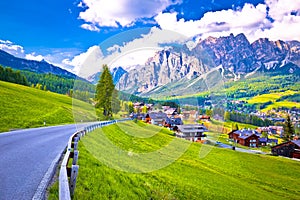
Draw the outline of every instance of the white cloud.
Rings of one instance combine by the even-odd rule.
[[[296,40],[300,41],[300,0],[266,0],[266,3],[269,8],[269,16],[274,20],[269,29],[261,30],[257,30],[255,34],[256,38],[263,37],[267,37],[273,40]]]
[[[20,58],[24,58],[29,60],[33,60],[40,61],[44,59],[45,58],[41,55],[36,55],[36,53],[34,52],[27,54],[25,52],[24,48],[22,46],[15,44],[12,42],[8,40],[1,40],[0,38],[0,49],[9,53],[10,54]]]
[[[298,12],[298,16],[300,13],[300,1],[298,0],[266,0],[266,6],[267,4],[270,9],[269,12],[269,16],[275,20],[276,21],[283,21],[284,19],[284,17],[292,15],[291,14],[291,12]]]
[[[250,35],[252,31],[256,29],[263,24],[264,20],[266,16],[266,6],[261,4],[257,5],[256,7],[250,4],[246,4],[241,10],[236,11],[231,9],[205,13],[203,17],[198,20],[194,20],[186,21],[182,19],[177,20],[177,13],[161,13],[156,16],[155,19],[162,29],[166,29],[175,31],[183,34],[189,37],[192,37],[200,34],[203,39],[209,36],[225,36],[231,33],[237,34],[243,32]]]
[[[82,77],[87,77],[92,74],[91,71],[100,71],[101,67],[102,67],[101,62],[102,64],[101,60],[103,59],[103,55],[99,46],[91,46],[87,51],[76,56],[72,59],[64,59],[62,62],[63,64],[72,66],[74,67],[72,71],[76,74]]]
[[[238,10],[233,10],[231,9],[205,13],[202,19],[186,21],[183,19],[177,19],[177,13],[161,13],[156,16],[155,19],[162,29],[166,29],[175,31],[191,37],[197,35],[204,39],[210,36],[220,37],[221,36],[227,36],[231,33],[235,34],[244,33],[251,42],[262,37],[267,37],[273,40],[283,39],[286,40],[300,40],[299,31],[300,33],[300,0],[266,0],[266,4],[258,4],[256,7],[251,4],[245,4],[243,8]],[[267,6],[269,9],[269,15],[274,21],[267,20]]]
[[[85,7],[83,3],[84,2],[79,2],[77,6],[77,7],[82,8],[84,8]]]
[[[186,41],[187,37],[178,33],[167,30],[162,30],[158,28],[153,27],[148,34],[145,34],[138,38],[126,43],[122,46],[118,45],[113,45],[105,49],[101,46],[95,46],[91,47],[85,52],[79,55],[74,57],[72,60],[68,59],[64,60],[64,63],[75,67],[74,70],[79,76],[87,78],[87,77],[100,71],[103,64],[107,64],[111,68],[121,66],[127,69],[134,65],[143,65],[149,58],[153,56],[155,52],[162,49],[161,44],[176,43],[181,43]],[[124,41],[131,33],[131,31],[123,33],[117,37],[113,37],[112,40],[116,39],[121,40],[124,38]],[[109,55],[104,56],[103,52],[107,52]],[[112,44],[115,44],[114,40],[109,42]]]
[[[138,0],[82,0],[82,2],[77,6],[81,7],[84,5],[88,8],[79,14],[79,18],[83,20],[88,23],[102,27],[117,27],[120,25],[124,27],[134,25],[135,21],[144,18],[150,18],[154,16],[165,9],[170,5],[180,2],[179,0],[142,0],[144,1]]]
[[[13,42],[6,40],[1,40],[0,38],[0,49],[9,53],[15,56],[19,57],[23,57],[25,55],[24,52],[24,48],[22,46],[14,44]]]
[[[94,31],[99,32],[100,30],[98,27],[92,24],[82,24],[80,27],[87,30],[92,31]]]
[[[29,60],[41,61],[45,58],[41,55],[36,55],[36,53],[34,52],[30,54],[26,54],[25,58]]]
[[[59,67],[67,70],[71,72],[73,72],[73,66],[63,63],[62,61],[67,58],[73,58],[75,53],[79,53],[77,49],[45,49],[41,50],[44,52],[35,53],[37,52],[27,52],[23,47],[12,42],[7,40],[1,40],[0,38],[0,49],[5,51],[12,55],[16,56],[17,57],[26,59],[31,60],[41,61],[43,59],[47,61],[47,62]]]

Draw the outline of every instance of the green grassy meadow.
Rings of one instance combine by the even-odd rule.
[[[1,96],[0,101],[0,132],[8,131],[14,129],[44,126],[44,120],[47,125],[53,125],[70,123],[74,123],[74,119],[77,121],[81,120],[86,121],[91,121],[96,119],[96,115],[94,109],[90,104],[77,100],[73,99],[74,106],[72,106],[72,98],[68,97],[68,96],[40,90],[20,85],[0,81],[0,92]]]
[[[300,177],[299,171],[300,167],[299,162],[277,157],[265,155],[255,155],[237,152],[231,150],[215,148],[174,138],[169,130],[140,123],[129,122],[125,122],[98,129],[84,137],[79,144],[79,173],[74,198],[79,200],[86,199],[299,199],[300,193],[299,181]],[[105,163],[99,156],[105,156],[108,160],[112,157],[109,153],[108,145],[102,141],[104,135],[114,146],[124,150],[133,152],[134,157],[128,154],[128,161],[134,160],[140,153],[155,152],[159,149],[169,146],[174,140],[178,141],[176,149],[172,152],[167,155],[161,154],[163,160],[164,156],[170,156],[183,146],[189,145],[188,149],[174,162],[167,166],[161,169],[151,171],[147,173],[134,173],[121,171],[109,166],[109,163]],[[199,157],[199,152],[206,148],[208,154],[202,158]],[[144,163],[135,163],[136,164],[128,167],[140,168]],[[145,137],[148,133],[152,137]],[[120,160],[117,162],[124,162]]]
[[[281,92],[274,93],[259,95],[254,97],[248,100],[248,103],[252,104],[259,103],[265,103],[269,101],[272,101],[273,102],[280,98],[280,97],[285,96],[292,95],[296,93],[295,91],[287,90],[289,91]]]
[[[270,110],[274,108],[284,107],[289,108],[295,107],[300,108],[300,103],[288,101],[287,100],[281,101],[276,101],[278,100],[282,97],[286,96],[290,96],[297,93],[297,92],[289,90],[282,92],[273,93],[260,95],[254,97],[247,100],[248,103],[253,104],[261,104],[266,103],[271,101],[272,102],[271,104],[266,106],[266,108],[262,109],[262,112],[265,112]]]

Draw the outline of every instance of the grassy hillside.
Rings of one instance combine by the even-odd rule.
[[[177,160],[167,167],[147,173],[139,173],[139,174],[124,172],[113,169],[104,164],[99,156],[102,152],[104,157],[109,159],[111,156],[103,142],[103,136],[111,141],[114,145],[133,153],[128,155],[129,159],[135,159],[135,155],[142,152],[156,152],[157,149],[168,146],[173,138],[172,133],[165,129],[160,129],[151,125],[144,126],[133,122],[127,122],[122,124],[111,125],[102,129],[98,129],[81,140],[79,147],[80,152],[79,165],[80,167],[74,199],[187,199],[298,199],[300,194],[299,185],[300,173],[299,175],[300,166],[298,162],[282,158],[263,155],[252,155],[224,149],[214,148],[196,143],[190,143],[186,141],[175,139],[178,143],[177,150],[188,143],[190,145],[186,152]],[[204,158],[199,158],[199,150],[204,148],[212,151]],[[152,135],[154,132],[158,134],[149,138],[144,138],[146,133]],[[133,165],[129,167],[139,168],[142,163],[139,165]],[[115,160],[116,164],[124,161],[122,160]],[[165,155],[161,153],[162,159]]]
[[[298,102],[294,102],[288,101],[289,99],[289,97],[293,97],[293,96],[298,93],[295,91],[288,90],[284,92],[271,93],[269,94],[258,95],[246,101],[251,104],[258,104],[256,105],[267,103],[269,102],[269,105],[265,106],[267,107],[261,110],[264,111],[262,112],[270,110],[274,108],[284,107],[289,108],[295,107],[300,108],[300,103]]]
[[[72,98],[62,95],[50,92],[40,90],[20,85],[0,81],[0,132],[6,131],[13,129],[35,127],[43,126],[44,120],[47,125],[52,125],[68,123],[74,123],[74,119],[72,111]],[[74,100],[75,105],[74,110],[74,115],[77,120],[95,120],[96,117],[92,106],[82,101]]]
[[[257,103],[265,103],[269,101],[273,101],[274,102],[278,99],[284,96],[292,95],[296,93],[297,92],[293,91],[287,90],[289,91],[282,92],[272,93],[268,94],[258,95],[248,100],[248,103],[254,104]]]

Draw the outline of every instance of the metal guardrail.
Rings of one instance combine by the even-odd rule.
[[[116,120],[106,121],[97,123],[86,127],[82,130],[74,133],[69,139],[67,146],[66,152],[63,159],[60,170],[59,175],[59,199],[62,200],[71,200],[71,197],[74,193],[76,185],[76,181],[78,173],[79,165],[77,165],[78,157],[79,153],[78,148],[78,143],[80,139],[88,133],[98,128],[120,122],[124,121],[133,120],[130,118],[125,118],[127,119]],[[70,168],[69,163],[70,159],[72,159],[72,164]]]

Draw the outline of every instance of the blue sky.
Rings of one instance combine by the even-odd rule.
[[[20,57],[39,60],[44,59],[65,68],[72,70],[75,65],[80,65],[89,51],[95,50],[95,46],[112,37],[124,32],[138,28],[143,28],[125,35],[121,38],[115,37],[105,48],[115,45],[120,53],[120,47],[141,38],[141,34],[148,35],[155,33],[159,30],[170,30],[191,37],[204,39],[209,36],[223,36],[243,32],[251,42],[260,37],[268,37],[273,40],[281,39],[286,40],[300,39],[300,0],[257,0],[251,1],[245,0],[130,0],[29,0],[0,0],[0,48]],[[103,53],[103,48],[99,54]]]

